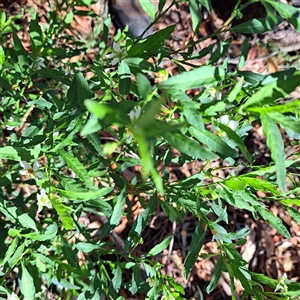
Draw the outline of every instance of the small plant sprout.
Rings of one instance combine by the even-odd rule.
[[[41,211],[42,211],[43,207],[52,208],[52,204],[47,194],[45,189],[41,189],[40,194],[37,194],[38,208],[37,214],[38,213]]]
[[[21,176],[22,175],[24,175],[28,178],[39,178],[37,179],[43,178],[43,173],[39,171],[36,171],[39,169],[40,165],[36,160],[33,165],[34,166],[32,166],[26,162],[25,161],[21,161],[20,164],[23,169],[23,170],[20,171]]]
[[[115,65],[119,63],[119,62],[123,60],[127,53],[125,48],[120,48],[119,44],[118,44],[114,42],[113,45],[113,53],[107,55],[107,58],[113,58],[111,64],[111,65]]]
[[[278,284],[277,284],[274,292],[280,291],[287,292],[288,290],[288,283],[289,285],[292,281],[287,278],[287,274],[285,272],[282,276],[277,279],[278,280]]]

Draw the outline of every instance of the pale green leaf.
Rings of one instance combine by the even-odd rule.
[[[72,191],[59,189],[55,189],[57,193],[69,199],[75,200],[79,200],[86,201],[107,195],[109,193],[113,190],[113,187],[106,187],[108,188],[103,188],[95,191],[81,192]]]
[[[38,230],[37,229],[35,222],[28,214],[24,213],[20,215],[18,215],[18,220],[23,227],[26,228],[30,228],[34,230]]]
[[[32,277],[22,262],[21,266],[22,272],[20,283],[20,289],[24,299],[35,299],[35,294],[36,292],[34,282]]]
[[[201,87],[205,85],[215,83],[225,78],[225,70],[221,68],[210,66],[204,66],[195,69],[191,71],[182,73],[174,76],[159,84],[156,86],[160,89],[167,90],[171,89],[172,90],[176,90],[185,91],[188,89],[194,88]]]
[[[266,135],[266,141],[268,146],[271,151],[271,155],[275,163],[277,179],[278,184],[282,192],[286,192],[286,177],[285,158],[284,147],[282,137],[278,127],[272,119],[266,114],[261,114],[261,118],[263,129]]]

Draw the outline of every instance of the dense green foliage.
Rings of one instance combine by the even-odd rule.
[[[247,227],[237,232],[227,232],[223,224],[228,223],[227,206],[233,206],[246,210],[256,218],[267,220],[286,239],[291,235],[280,218],[268,210],[268,201],[281,203],[296,222],[300,222],[299,205],[299,187],[288,170],[290,166],[299,171],[299,152],[286,154],[282,136],[283,129],[295,145],[300,143],[300,99],[293,99],[288,96],[300,83],[300,71],[292,67],[270,75],[256,74],[249,71],[241,71],[248,54],[248,40],[243,41],[237,70],[228,70],[229,59],[225,59],[221,67],[216,63],[225,56],[232,39],[223,40],[199,52],[193,52],[194,45],[200,41],[192,41],[183,49],[171,49],[164,46],[174,29],[174,24],[154,33],[146,39],[133,40],[125,34],[116,35],[114,48],[108,45],[108,28],[110,20],[102,20],[90,11],[76,10],[71,1],[51,6],[51,11],[44,18],[48,24],[41,24],[37,15],[33,11],[29,29],[31,44],[30,51],[25,50],[17,34],[19,28],[2,12],[0,20],[0,36],[3,45],[0,49],[1,134],[0,197],[0,294],[11,299],[47,299],[47,291],[57,294],[60,299],[70,299],[74,294],[78,299],[123,299],[119,294],[121,287],[133,294],[145,294],[147,299],[185,299],[184,288],[160,271],[162,266],[154,257],[168,247],[173,237],[169,236],[140,257],[133,252],[143,241],[143,231],[159,206],[172,221],[180,221],[188,211],[197,217],[198,222],[184,265],[183,275],[187,279],[201,251],[206,234],[211,231],[220,248],[218,263],[206,292],[214,291],[222,271],[229,273],[233,296],[235,290],[234,279],[239,279],[244,289],[243,297],[252,296],[256,299],[289,299],[300,296],[300,284],[290,282],[285,278],[278,284],[277,280],[251,272],[236,246],[244,244],[250,231]],[[281,2],[264,0],[268,15],[265,19],[253,20],[229,29],[225,26],[213,34],[221,37],[223,32],[260,33],[273,29],[284,19],[292,23],[300,33],[300,15],[297,9]],[[266,165],[255,165],[256,154],[249,153],[244,141],[253,126],[261,122],[273,163]],[[135,220],[122,247],[117,247],[107,237],[120,222],[121,217],[131,218],[129,195],[137,196],[144,210]],[[66,34],[75,14],[99,18],[93,34],[88,39]],[[168,166],[172,164],[182,165],[196,160],[206,162],[198,173],[184,180],[170,181]],[[98,239],[91,237],[91,230],[80,220],[88,214],[99,215],[104,221]],[[210,0],[190,1],[194,31],[198,29],[201,21],[200,5],[211,11]],[[210,161],[220,159],[233,170],[214,184],[215,169],[209,167]],[[167,58],[178,66],[179,74],[171,77],[159,64]],[[142,171],[129,181],[122,173],[126,170],[140,165]],[[192,63],[211,53],[204,66]],[[92,62],[87,59],[89,50],[98,49]],[[18,279],[12,284],[6,283],[14,271]],[[130,271],[132,280],[126,283],[121,276]],[[255,191],[264,191],[269,196],[260,200]],[[155,13],[151,5],[144,5],[151,16]],[[269,285],[275,292],[264,291],[263,285]],[[15,294],[15,283],[20,286],[20,295]],[[236,171],[242,166],[246,171],[241,174]],[[180,151],[181,155],[174,156],[173,149]],[[292,187],[287,191],[287,176]],[[153,78],[160,79],[160,83],[154,85]],[[231,18],[240,13],[237,7]],[[80,54],[82,59],[70,60]],[[6,42],[11,36],[13,45]],[[193,67],[188,72],[185,66]]]

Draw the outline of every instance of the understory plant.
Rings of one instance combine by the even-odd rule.
[[[281,219],[270,211],[269,206],[277,202],[299,224],[299,175],[300,99],[289,95],[299,88],[300,71],[292,67],[270,74],[259,74],[243,69],[249,50],[248,34],[260,34],[272,30],[285,19],[300,33],[300,14],[297,8],[279,1],[261,0],[268,16],[230,27],[230,22],[241,15],[251,1],[241,4],[239,0],[230,18],[220,29],[207,37],[199,37],[197,33],[201,22],[201,11],[212,12],[210,0],[188,1],[192,18],[193,38],[181,49],[165,46],[176,26],[169,25],[146,38],[132,39],[129,34],[117,32],[112,43],[109,33],[110,19],[99,18],[90,8],[91,1],[49,1],[49,13],[43,17],[30,10],[29,47],[20,38],[21,27],[14,24],[13,17],[1,12],[0,28],[7,28],[0,32],[1,41],[6,41],[0,48],[0,144],[0,291],[1,299],[49,299],[52,294],[61,299],[125,299],[124,292],[149,299],[186,299],[184,287],[166,273],[161,259],[163,251],[171,248],[175,238],[172,232],[160,239],[151,241],[152,245],[148,252],[139,251],[144,241],[144,233],[158,212],[163,212],[172,223],[180,223],[188,213],[195,217],[195,228],[184,261],[182,275],[187,281],[197,260],[212,257],[200,251],[208,240],[215,240],[220,250],[214,257],[215,268],[208,286],[198,288],[213,293],[223,272],[229,275],[232,300],[236,297],[236,282],[240,281],[243,291],[238,299],[292,299],[300,296],[300,284],[289,280],[285,273],[279,280],[250,270],[240,251],[251,231],[247,226],[235,231],[229,231],[229,208],[239,208],[251,215],[254,220],[264,219],[284,238],[290,238],[290,233]],[[269,163],[262,164],[257,159],[259,153],[251,152],[245,142],[256,125],[261,125],[270,155]],[[239,34],[242,38],[239,60],[235,69],[230,68],[228,53],[233,39],[223,39],[224,33]],[[97,22],[88,38],[74,33],[72,22],[77,15]],[[189,177],[172,179],[172,169],[200,162],[199,171]],[[159,1],[158,10],[148,1],[144,0],[143,7],[156,22],[172,7],[163,8],[166,1]],[[215,38],[214,43],[196,52],[195,45],[209,38]],[[163,67],[166,60],[178,68],[174,76]],[[140,212],[132,218],[132,198],[139,202]],[[124,219],[129,225],[121,236],[115,230]],[[92,218],[100,223],[98,231],[85,223]],[[207,57],[205,65],[198,63],[203,57]],[[216,168],[211,163],[217,160],[221,163]],[[224,171],[225,176],[218,176],[216,171]],[[285,144],[287,138],[290,142],[289,152]],[[174,1],[174,6],[185,1]]]

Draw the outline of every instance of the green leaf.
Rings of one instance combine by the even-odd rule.
[[[8,159],[16,161],[20,161],[24,160],[25,161],[29,161],[33,158],[30,152],[31,151],[29,151],[22,147],[18,147],[6,146],[0,148],[0,158],[3,159]]]
[[[30,30],[30,37],[32,50],[35,55],[38,55],[43,44],[43,34],[38,21],[36,13],[33,18],[31,20],[29,28]]]
[[[283,224],[281,219],[278,217],[277,217],[272,213],[260,206],[255,206],[256,210],[257,210],[264,220],[268,221],[278,232],[286,238],[290,238],[290,234],[286,228]]]
[[[250,107],[246,109],[250,112],[263,113],[276,113],[274,112],[283,113],[291,113],[289,112],[300,110],[300,100],[297,100],[293,101],[286,102],[283,104],[275,105],[264,107]]]
[[[164,192],[163,183],[162,179],[160,175],[155,167],[153,159],[151,155],[150,149],[147,141],[145,132],[143,128],[134,128],[132,131],[138,143],[139,153],[141,158],[143,169],[146,172],[150,172],[154,181],[156,187],[159,192],[163,194]],[[143,122],[143,120],[147,121],[147,118],[141,118],[141,122]],[[141,123],[137,123],[141,126],[144,125]]]
[[[52,201],[53,206],[60,218],[65,229],[68,230],[74,229],[74,224],[73,219],[70,214],[71,209],[67,207],[61,203],[56,200],[54,201]]]
[[[270,278],[267,276],[266,275],[253,272],[249,271],[250,274],[253,279],[254,280],[261,283],[262,284],[266,285],[274,289],[278,283],[279,282],[275,279]]]
[[[73,109],[77,107],[83,107],[83,104],[86,99],[88,99],[92,98],[93,94],[91,90],[87,81],[81,73],[77,73],[74,78],[70,87],[67,93],[67,100],[65,104],[66,108]]]
[[[198,0],[198,2],[202,5],[210,12],[212,11],[211,0]]]
[[[34,230],[38,230],[37,229],[35,222],[28,214],[24,213],[20,215],[18,215],[18,220],[23,227],[26,228],[30,228]]]
[[[146,60],[142,58],[138,57],[128,57],[124,59],[124,60],[131,69],[135,68],[136,69],[140,72],[141,71],[152,71],[153,69],[153,67],[151,63],[150,63]]]
[[[163,137],[170,142],[171,146],[177,149],[181,152],[196,158],[203,160],[204,160],[214,159],[218,157],[210,150],[206,148],[205,148],[196,141],[185,136],[179,133],[166,133],[162,135],[164,136]]]
[[[21,263],[22,275],[21,273],[20,288],[21,292],[25,300],[26,299],[35,299],[35,294],[36,292],[34,282],[32,277],[26,268],[23,263]]]
[[[300,14],[299,9],[290,5],[280,2],[269,0],[266,1],[275,8],[279,14],[283,16],[286,20],[294,26],[296,30],[300,33]]]
[[[4,64],[5,60],[5,54],[3,49],[1,45],[0,46],[0,65],[2,66]]]
[[[92,252],[94,250],[96,250],[100,248],[102,246],[98,245],[85,242],[80,242],[75,245],[75,246],[77,250],[87,253]]]
[[[299,224],[300,224],[300,213],[295,209],[291,207],[287,206],[285,206],[286,209],[292,218]]]
[[[93,146],[96,151],[97,151],[100,156],[104,156],[104,155],[101,144],[100,135],[96,133],[93,133],[86,136],[86,137],[90,142]]]
[[[148,257],[150,256],[154,256],[158,254],[165,249],[167,248],[170,243],[172,239],[172,236],[170,236],[166,238],[161,242],[152,248],[146,256]]]
[[[37,232],[25,234],[21,234],[21,236],[34,240],[39,241],[53,240],[56,236],[57,235],[58,227],[56,223],[52,223],[54,224],[50,224],[46,229],[45,232]]]
[[[232,32],[239,32],[247,34],[263,33],[272,30],[284,20],[279,16],[276,17],[276,22],[270,22],[270,18],[262,18],[252,19],[236,26],[233,27],[229,30]]]
[[[300,80],[300,75],[294,75],[284,79],[279,80],[268,85],[262,87],[254,94],[243,104],[241,106],[239,110],[241,114],[246,110],[251,107],[255,106],[259,106],[261,107],[265,105],[274,103],[278,99],[286,97],[293,91],[298,87]]]
[[[250,295],[253,295],[253,290],[251,285],[250,284],[250,276],[248,273],[249,271],[244,269],[241,267],[237,267],[237,266],[233,264],[228,263],[226,264],[228,271],[229,275],[233,278],[234,277],[240,280],[243,287]]]
[[[229,102],[233,102],[236,101],[237,96],[240,92],[242,90],[244,78],[242,75],[241,77],[236,83],[232,89],[229,93],[227,97],[227,98]],[[240,60],[241,61],[242,57]]]
[[[151,56],[157,51],[161,48],[164,43],[170,36],[173,32],[176,25],[172,25],[156,32],[145,39],[140,40],[133,46],[128,50],[128,56],[131,57],[138,57],[147,59]]]
[[[149,0],[139,0],[140,3],[144,11],[150,16],[153,21],[155,17],[156,9],[155,5]]]
[[[108,188],[103,188],[99,190],[95,191],[81,192],[72,191],[59,189],[55,189],[56,192],[65,197],[69,199],[77,200],[86,201],[107,195],[109,193],[113,190],[113,187],[106,187]]]
[[[244,144],[243,140],[237,135],[235,131],[234,131],[229,127],[223,124],[219,123],[218,125],[220,129],[224,131],[230,139],[234,141],[237,145],[238,147],[245,156],[249,163],[250,162],[251,164],[252,160],[251,156],[246,147]]]
[[[249,43],[248,39],[244,39],[244,40],[241,47],[241,54],[239,62],[237,67],[238,71],[240,69],[244,66],[245,62],[247,59],[249,52]],[[242,86],[243,78],[240,78],[239,82],[236,84],[234,90],[238,90],[239,86],[243,87]],[[228,97],[229,99],[229,96]]]
[[[128,66],[124,60],[120,62],[119,69],[119,80],[120,78],[119,86],[119,90],[122,95],[126,95],[130,92],[131,84],[131,74],[129,66]]]
[[[194,32],[197,32],[199,28],[201,21],[201,11],[199,5],[198,0],[190,0],[189,3],[189,7],[192,20],[192,27]]]
[[[204,66],[195,69],[191,71],[182,73],[174,76],[159,84],[156,86],[160,89],[167,90],[176,90],[185,91],[189,89],[194,88],[201,87],[205,85],[215,83],[225,78],[225,70],[221,68],[210,66]]]
[[[18,245],[18,241],[19,241],[18,237],[15,237],[9,246],[2,261],[0,262],[0,266],[2,266],[8,261],[15,251]]]
[[[28,68],[29,64],[29,57],[28,53],[24,48],[22,43],[18,36],[14,31],[13,34],[12,32],[13,38],[14,50],[17,55],[18,59],[18,65],[20,68],[22,72],[26,72],[26,68]]]
[[[149,81],[145,75],[141,73],[138,73],[137,76],[137,84],[138,92],[140,99],[142,99],[146,100],[148,96],[152,91],[151,83]]]
[[[113,299],[116,299],[122,283],[122,271],[118,263],[112,271],[113,275],[114,273],[114,276],[111,281],[111,285],[109,287],[109,293]]]
[[[88,187],[92,189],[94,188],[94,187],[90,179],[87,171],[78,159],[73,155],[61,150],[59,153],[59,154],[66,163],[74,172],[86,185]]]
[[[199,222],[193,234],[189,252],[188,253],[184,262],[184,268],[183,273],[185,280],[188,280],[189,275],[192,269],[193,268],[198,255],[202,247],[204,242],[205,232],[203,231],[202,224]]]
[[[188,123],[193,126],[199,130],[203,130],[205,129],[200,110],[196,108],[196,106],[195,102],[190,99],[185,93],[181,92],[177,92],[174,96],[177,98],[182,106],[184,115],[185,118]]]
[[[258,178],[250,177],[246,175],[244,176],[236,176],[225,181],[225,184],[234,190],[241,190],[239,191],[245,190],[246,186],[250,186],[252,187],[256,190],[258,190],[269,193],[271,192],[275,195],[280,195],[280,193],[272,183],[266,180],[265,180]]]
[[[117,200],[115,206],[114,206],[112,214],[109,221],[111,225],[115,227],[116,226],[119,224],[123,211],[125,203],[126,197],[126,193],[125,187],[121,192],[117,198]]]
[[[273,120],[275,122],[281,124],[279,125],[285,129],[289,129],[296,133],[300,134],[300,120],[297,120],[297,121],[289,116],[286,116],[282,114],[277,111],[276,111],[268,113],[268,114]],[[299,108],[300,110],[300,107]]]
[[[218,283],[222,272],[223,260],[221,254],[218,259],[218,261],[215,267],[213,275],[209,284],[206,289],[206,290],[208,294],[212,292],[216,287]]]
[[[262,114],[261,117],[262,124],[264,132],[266,135],[266,141],[268,146],[271,151],[271,155],[275,163],[277,179],[278,185],[282,192],[286,192],[286,177],[285,158],[284,147],[281,134],[277,126],[273,120],[266,114]]]
[[[224,142],[221,138],[214,134],[208,131],[209,130],[200,131],[196,129],[191,127],[189,131],[197,140],[212,150],[216,151],[218,155],[219,155],[223,158],[231,157],[234,158],[238,157],[238,154],[235,150],[228,146],[228,144]]]
[[[68,241],[63,238],[62,239],[61,243],[62,247],[61,248],[65,258],[72,267],[76,269],[79,269],[78,258],[77,253],[78,255],[78,251],[72,249],[71,246],[68,242]]]

